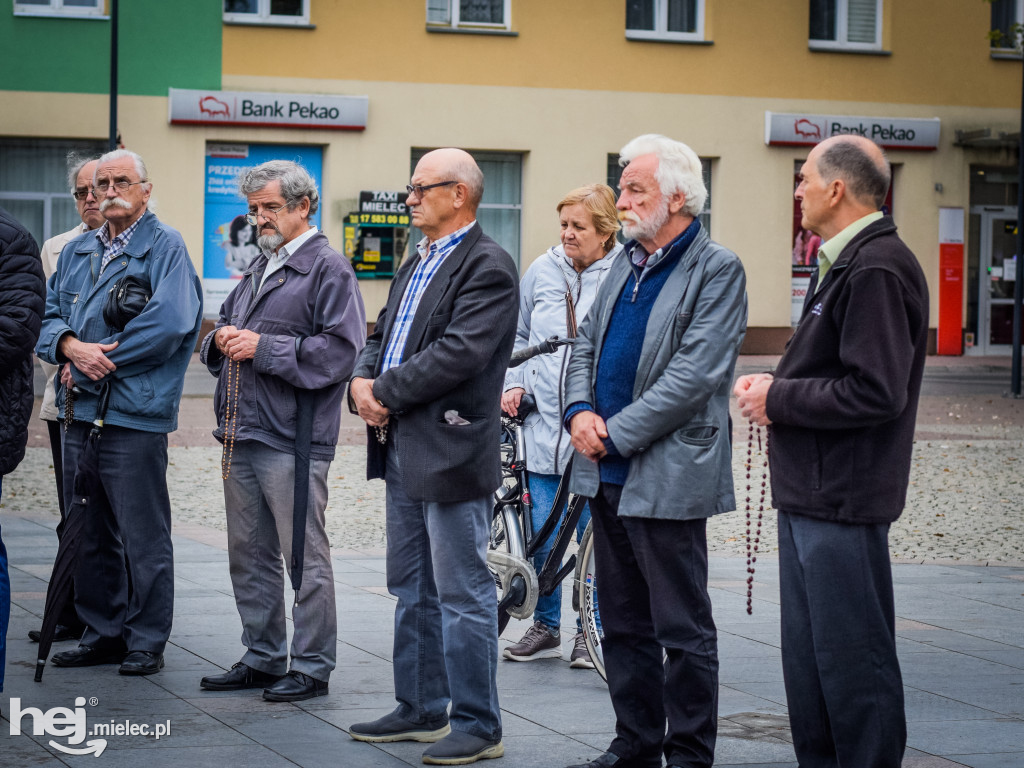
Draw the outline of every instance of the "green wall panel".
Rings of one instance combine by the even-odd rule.
[[[128,95],[167,95],[167,87],[219,89],[221,84],[222,38],[222,4],[213,0],[119,0],[119,92]],[[12,0],[0,0],[0,51],[4,52],[0,72],[0,90],[94,93],[107,93],[109,88],[110,19],[47,18],[14,16]]]

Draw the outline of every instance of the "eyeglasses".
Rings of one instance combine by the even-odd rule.
[[[407,185],[406,188],[409,195],[415,194],[417,197],[422,198],[425,191],[435,188],[450,185],[457,184],[460,182],[453,180],[426,185]]]
[[[117,191],[122,192],[126,191],[132,185],[147,183],[146,179],[133,182],[123,179],[117,180],[112,183],[106,181],[102,181],[96,184],[92,190],[95,196],[100,196],[105,195],[111,186],[114,186]],[[76,193],[76,199],[80,199]]]
[[[72,192],[73,198],[79,201],[86,199],[92,190],[91,188],[81,187]]]
[[[276,218],[277,214],[283,209],[287,207],[286,204],[277,206],[265,206],[261,210],[251,211],[245,215],[245,219],[251,226],[257,226],[258,217],[261,216],[265,219]]]

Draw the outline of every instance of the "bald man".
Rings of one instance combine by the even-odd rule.
[[[397,709],[378,720],[351,726],[349,735],[364,742],[433,741],[423,754],[425,764],[464,764],[504,754],[496,686],[497,626],[495,587],[485,561],[491,517],[491,492],[500,485],[499,404],[506,369],[513,346],[518,312],[518,275],[511,257],[479,228],[475,214],[483,192],[483,175],[470,154],[450,147],[430,152],[419,161],[407,190],[412,222],[426,234],[394,277],[387,302],[356,365],[350,387],[350,404],[368,425],[368,477],[386,479],[387,583],[396,602],[393,666]]]
[[[895,643],[893,590],[888,545],[888,527],[902,512],[908,486],[915,421],[926,351],[929,312],[926,280],[914,255],[898,237],[893,219],[880,212],[890,181],[890,167],[881,149],[867,138],[843,136],[822,141],[808,155],[795,196],[801,203],[803,227],[822,237],[818,274],[809,287],[800,323],[774,374],[743,375],[733,388],[743,415],[770,430],[770,468],[774,504],[778,511],[783,667],[794,747],[802,768],[850,766],[900,768],[906,742],[903,690]]]

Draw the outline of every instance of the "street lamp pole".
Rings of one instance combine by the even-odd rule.
[[[110,10],[111,22],[110,80],[109,109],[109,135],[108,150],[117,150],[118,142],[117,115],[118,87],[118,0],[108,0],[111,4]]]

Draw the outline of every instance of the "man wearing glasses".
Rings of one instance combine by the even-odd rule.
[[[77,648],[53,656],[55,666],[74,667],[119,663],[121,675],[150,675],[160,670],[173,616],[173,563],[170,504],[166,483],[167,433],[175,430],[185,371],[198,337],[202,316],[201,286],[180,234],[147,210],[152,187],[142,157],[128,150],[113,150],[98,159],[91,190],[106,221],[101,227],[68,243],[48,284],[45,319],[36,352],[41,359],[63,366],[57,401],[67,426],[64,439],[64,497],[71,498],[76,470],[94,419],[98,418],[102,393],[109,397],[99,454],[100,491],[90,497],[76,575],[78,615],[86,626]],[[104,307],[116,282],[128,275],[142,282],[151,296],[143,309],[118,331],[104,319]]]
[[[306,170],[292,161],[269,161],[246,172],[238,189],[248,200],[248,222],[257,228],[261,254],[254,258],[222,306],[216,328],[202,341],[201,358],[218,380],[214,404],[219,424],[214,434],[224,445],[223,475],[231,578],[247,651],[228,672],[201,678],[201,688],[215,691],[263,688],[264,700],[290,703],[328,694],[328,678],[335,667],[337,626],[333,574],[325,525],[328,468],[335,455],[345,386],[366,337],[365,313],[354,270],[310,221],[321,202],[314,181]],[[287,564],[294,593],[292,612],[294,629],[289,662],[282,557]]]
[[[514,340],[518,302],[518,276],[511,258],[475,221],[483,190],[483,175],[470,154],[450,148],[429,152],[418,163],[408,188],[411,219],[427,236],[416,245],[418,257],[406,260],[392,282],[388,300],[359,359],[350,387],[350,403],[368,425],[368,477],[387,480],[387,578],[389,591],[397,598],[393,663],[397,709],[378,720],[350,726],[351,737],[366,742],[433,741],[421,758],[428,764],[463,764],[504,754],[496,686],[497,635],[496,594],[485,560],[491,515],[490,495],[500,482],[499,435],[499,399]]]
[[[105,221],[99,209],[99,202],[92,190],[92,178],[97,166],[97,159],[81,159],[71,154],[69,158],[69,169],[68,182],[81,222],[70,230],[47,240],[41,248],[42,265],[47,281],[54,274],[60,253],[70,241],[101,226]],[[40,418],[46,421],[53,463],[61,521],[57,526],[58,539],[62,537],[65,514],[65,503],[63,489],[62,437],[56,402],[56,390],[54,382],[58,367],[40,359],[40,364],[46,383],[40,410]],[[79,639],[85,627],[78,617],[73,601],[69,600],[59,619],[54,637],[56,641]],[[37,642],[40,636],[39,629],[28,632],[30,639]]]

